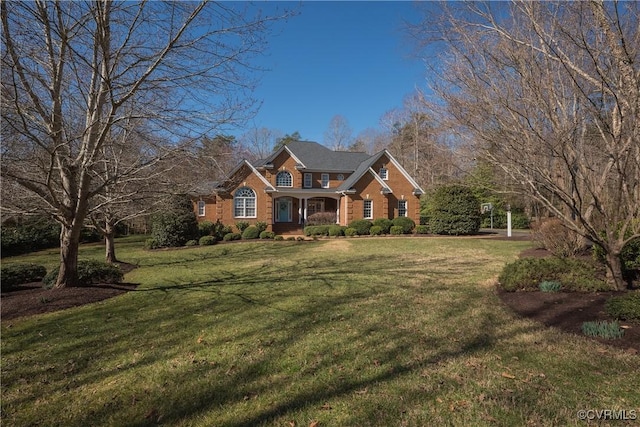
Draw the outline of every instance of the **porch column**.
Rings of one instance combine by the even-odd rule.
[[[342,199],[342,197],[340,197],[337,201],[336,221],[336,224],[340,225],[340,214],[341,210],[340,207]]]

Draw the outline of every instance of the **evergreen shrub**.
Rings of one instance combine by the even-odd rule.
[[[46,275],[46,269],[44,266],[35,264],[11,264],[13,265],[3,266],[0,270],[0,287],[2,292],[11,290],[22,284],[41,281]]]
[[[480,204],[472,190],[464,186],[458,185],[442,186],[435,191],[429,203],[428,215],[429,217],[429,227],[432,233],[444,235],[470,235],[477,234],[480,228],[481,219]]]

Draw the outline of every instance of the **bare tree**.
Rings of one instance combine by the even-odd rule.
[[[238,3],[148,2],[115,2],[111,1],[73,2],[40,0],[32,2],[1,2],[2,40],[5,51],[2,58],[2,83],[3,183],[19,186],[38,200],[37,206],[61,223],[61,265],[56,287],[74,286],[77,282],[77,260],[80,231],[92,207],[93,199],[119,180],[118,175],[102,181],[96,179],[112,136],[134,119],[144,119],[156,140],[176,144],[218,127],[236,123],[252,111],[253,103],[249,96],[254,82],[247,77],[251,57],[262,52],[264,45],[263,35],[269,20]],[[14,208],[30,209],[23,205]]]
[[[348,123],[348,121],[343,115],[335,115],[331,119],[327,129],[324,134],[324,145],[336,151],[345,151],[352,143],[352,130]]]
[[[266,158],[273,153],[274,148],[279,140],[283,137],[283,132],[273,129],[263,127],[259,128],[255,127],[243,134],[240,138],[240,142],[245,152],[248,159],[252,161]]]
[[[564,2],[458,3],[443,6],[441,16],[427,21],[418,28],[421,40],[442,42],[447,49],[436,89],[456,125],[466,132],[478,154],[501,169],[524,188],[527,195],[545,206],[568,227],[602,247],[606,254],[608,276],[614,288],[625,289],[620,258],[621,250],[630,240],[640,238],[640,41],[640,2],[605,2],[596,0],[589,2]],[[427,34],[426,27],[437,28],[437,32]]]

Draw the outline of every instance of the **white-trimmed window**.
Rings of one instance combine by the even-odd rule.
[[[205,216],[205,202],[201,200],[199,200],[197,205],[198,209],[198,216],[202,217]]]
[[[407,201],[405,200],[399,200],[398,203],[398,216],[401,217],[406,217],[407,215]]]
[[[277,174],[276,179],[276,186],[283,187],[292,187],[293,185],[293,181],[291,173],[287,171],[281,171]]]
[[[234,199],[234,217],[239,218],[256,218],[256,195],[254,191],[250,188],[246,187],[242,187],[235,192]]]
[[[363,203],[363,218],[366,219],[373,219],[373,201],[371,200],[364,200]]]
[[[321,176],[321,184],[322,188],[329,188],[329,183],[330,179],[329,174],[325,173],[324,172]]]
[[[388,171],[385,167],[381,167],[383,168],[380,168],[379,173],[380,178],[384,180],[388,180]]]
[[[304,184],[303,182],[304,188],[312,188],[312,173],[305,173],[304,176]]]

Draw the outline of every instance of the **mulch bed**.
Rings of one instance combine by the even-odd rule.
[[[498,295],[506,306],[519,315],[539,322],[547,326],[558,328],[566,332],[581,335],[582,323],[586,321],[603,320],[613,320],[605,313],[605,301],[620,292],[581,293],[515,292],[506,292],[498,290]],[[30,283],[9,292],[3,292],[0,301],[0,316],[3,321],[20,317],[56,311],[99,301],[114,297],[135,289],[135,284],[100,285],[78,288],[70,288],[51,290],[43,289],[41,283]],[[640,324],[635,323],[621,322],[622,326],[628,326],[623,337],[615,340],[593,339],[609,345],[621,348],[633,353],[640,353]],[[543,249],[530,249],[523,252],[521,256],[543,257],[549,254]],[[120,264],[124,271],[129,270],[134,266]]]

